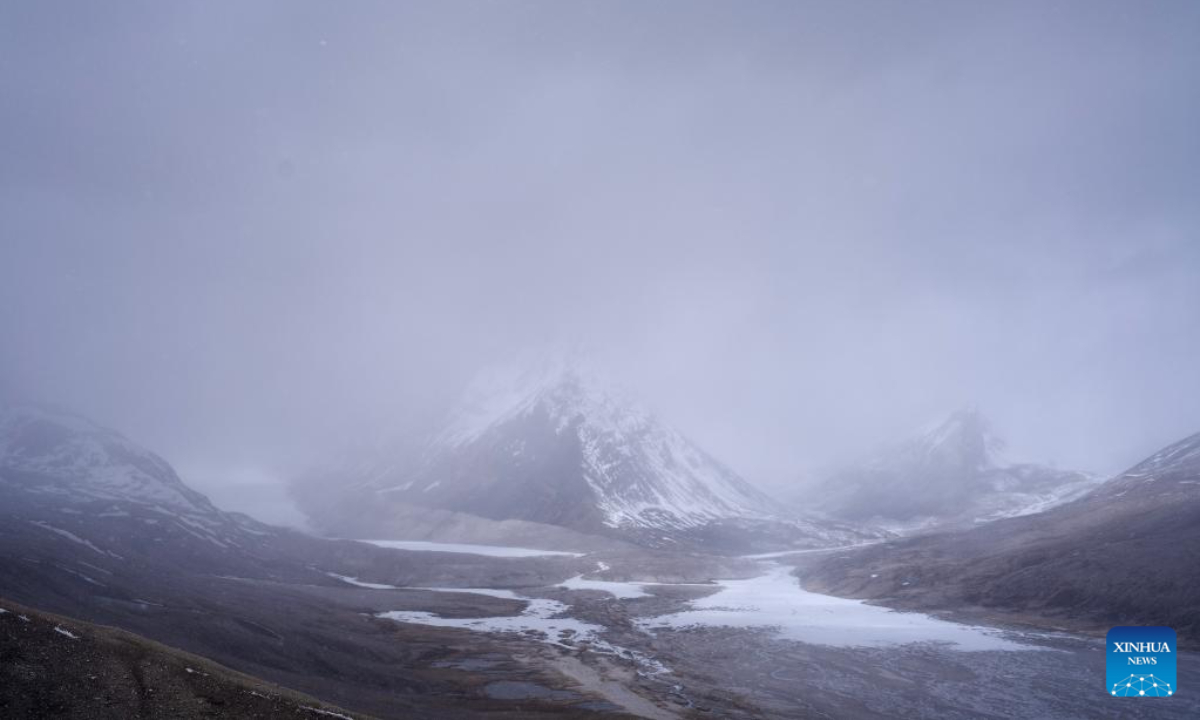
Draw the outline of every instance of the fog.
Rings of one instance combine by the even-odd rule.
[[[416,417],[445,401],[477,367],[521,348],[557,342],[586,343],[652,407],[754,482],[777,488],[973,401],[992,419],[1015,455],[1101,472],[1116,471],[1200,426],[1200,7],[1196,2],[867,2],[5,3],[0,18],[0,393],[69,405],[167,456],[196,485],[235,505],[251,486],[272,486],[379,418]]]

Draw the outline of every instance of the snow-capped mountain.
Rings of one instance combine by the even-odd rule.
[[[557,352],[519,358],[516,362],[484,371],[471,383],[439,428],[417,445],[398,440],[399,451],[385,452],[373,462],[356,461],[323,470],[320,483],[337,483],[365,497],[365,503],[378,506],[381,501],[460,512],[495,520],[520,520],[567,527],[581,532],[640,537],[662,533],[694,533],[718,523],[778,521],[772,501],[728,468],[628,396],[591,363],[574,353]]]
[[[160,543],[177,538],[186,543],[202,543],[219,552],[250,543],[267,532],[265,527],[241,515],[220,511],[205,496],[185,485],[166,461],[118,433],[68,411],[42,405],[16,404],[0,407],[0,514],[24,520],[47,531],[91,547],[101,547],[98,536],[114,537],[113,523],[133,524],[140,539]],[[136,534],[121,530],[123,545]]]
[[[1037,464],[1010,462],[1004,455],[1005,443],[994,432],[989,421],[973,406],[954,412],[940,422],[927,426],[910,438],[873,454],[865,461],[835,469],[802,495],[806,501],[835,517],[861,521],[874,521],[898,531],[947,524],[970,524],[1045,510],[1078,497],[1094,487],[1100,479],[1092,475]]]
[[[551,439],[577,466],[577,478],[587,486],[585,494],[595,508],[597,519],[606,527],[694,527],[720,518],[769,516],[770,501],[734,473],[627,396],[585,360],[567,355],[552,355],[524,364],[486,370],[468,389],[463,400],[428,449],[429,467],[438,467],[448,458],[484,454],[511,468],[536,467],[544,451],[538,439]],[[479,487],[453,487],[451,478],[439,475],[426,485],[410,480],[385,492],[436,493],[445,481],[447,497],[462,491],[472,496]]]
[[[61,502],[84,502],[96,500],[129,500],[195,514],[209,514],[216,511],[207,498],[183,484],[167,462],[115,432],[69,412],[39,405],[0,406],[0,483],[20,487],[27,492],[54,496]]]

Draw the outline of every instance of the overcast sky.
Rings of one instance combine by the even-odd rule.
[[[520,347],[565,337],[594,345],[666,417],[755,482],[773,485],[896,436],[966,402],[977,402],[1020,456],[1111,472],[1200,427],[1200,3],[1177,2],[432,2],[245,2],[4,2],[0,13],[0,391],[71,405],[160,451],[203,488],[280,476],[319,452],[356,419],[431,406],[482,362]]]

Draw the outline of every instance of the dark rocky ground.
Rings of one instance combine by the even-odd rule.
[[[261,718],[265,720],[318,720],[323,717],[359,718],[364,717],[231,670],[203,658],[150,641],[128,632],[43,613],[8,602],[0,602],[0,667],[0,717],[36,720],[55,718],[85,719],[166,718],[192,719],[228,717]]]

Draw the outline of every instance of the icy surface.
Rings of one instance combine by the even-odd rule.
[[[520,600],[525,600],[527,599],[511,590],[503,589],[477,588],[467,587],[408,587],[409,590],[422,590],[432,592],[477,594],[501,599]]]
[[[1007,650],[1033,650],[1038,648],[1008,640],[999,630],[943,621],[923,614],[898,612],[857,601],[804,591],[787,566],[774,566],[765,574],[752,579],[720,581],[721,591],[690,602],[691,610],[640,620],[638,626],[650,631],[698,626],[714,626],[774,629],[781,638],[814,644],[845,647],[864,646],[876,647],[914,643],[938,643],[963,651]]]
[[[481,555],[495,557],[522,557],[555,556],[583,557],[584,553],[524,548],[519,547],[422,541],[384,540],[361,540],[359,541],[382,547],[403,550],[459,553]]]
[[[410,588],[442,592],[456,592],[478,594],[524,600],[528,605],[520,615],[482,618],[444,618],[433,613],[418,611],[393,611],[382,613],[381,617],[399,621],[444,627],[456,627],[488,632],[521,633],[532,631],[544,633],[547,642],[556,644],[568,639],[596,640],[604,630],[602,626],[569,617],[556,617],[568,611],[570,606],[556,600],[540,598],[523,598],[511,593],[499,595],[481,589],[435,588]]]
[[[640,583],[635,583],[595,580],[586,579],[581,575],[577,575],[555,586],[573,590],[594,590],[608,593],[619,599],[630,599],[650,596]]]
[[[587,642],[590,650],[602,654],[619,655],[634,660],[642,673],[653,675],[669,671],[664,665],[640,653],[610,643],[601,637],[605,630],[603,626],[570,617],[561,617],[568,613],[571,606],[553,599],[523,597],[511,591],[480,588],[413,588],[407,589],[437,592],[477,594],[500,598],[521,600],[527,603],[526,607],[519,615],[481,618],[446,618],[433,613],[421,611],[393,611],[378,613],[379,617],[401,622],[442,627],[458,628],[482,632],[532,634],[542,642],[568,647],[563,641]]]

